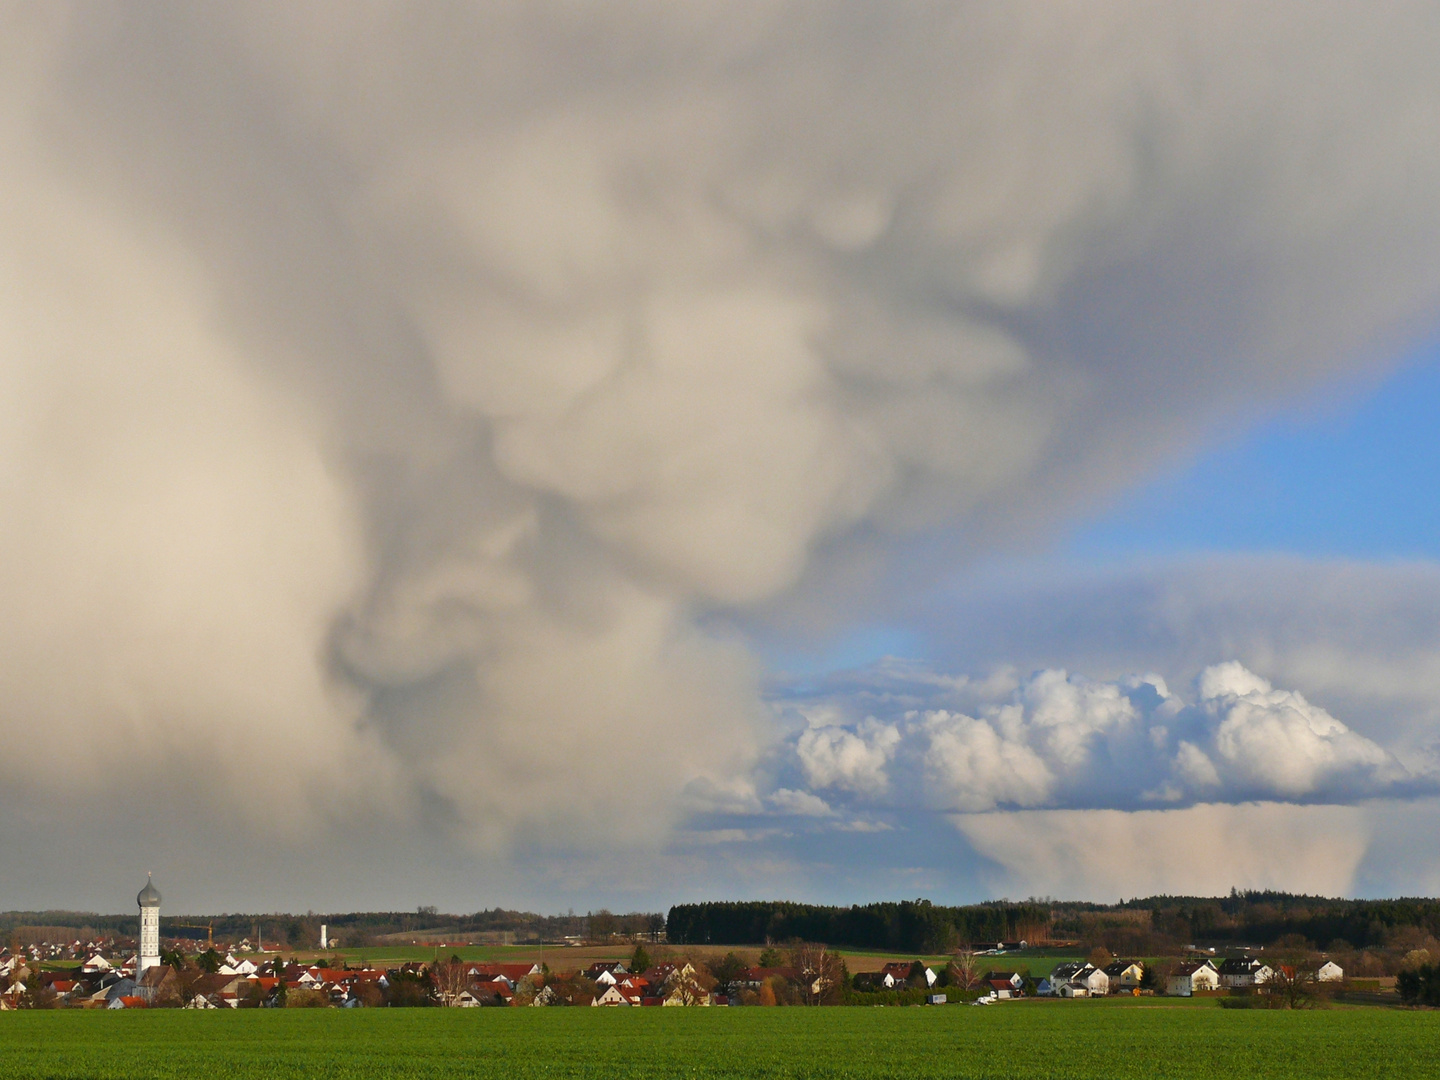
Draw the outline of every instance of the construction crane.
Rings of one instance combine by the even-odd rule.
[[[203,929],[207,929],[207,950],[213,950],[213,922],[205,924],[194,924],[172,923],[171,925],[175,927],[186,928]]]

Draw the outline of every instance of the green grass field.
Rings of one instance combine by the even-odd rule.
[[[627,1080],[686,1077],[963,1078],[1137,1078],[1253,1075],[1304,1080],[1440,1076],[1440,1013],[1367,1008],[1293,1012],[1235,1011],[1197,1005],[1182,1007],[1079,1002],[989,1007],[772,1009],[318,1010],[223,1012],[142,1011],[111,1013],[68,1011],[0,1014],[0,1075],[45,1080],[221,1077],[242,1079],[314,1076],[338,1078],[545,1078],[626,1076]]]

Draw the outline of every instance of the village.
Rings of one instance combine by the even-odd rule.
[[[182,1008],[587,1006],[591,1007],[835,1005],[992,1005],[1029,999],[1073,1000],[1117,996],[1258,996],[1292,1004],[1337,990],[1347,983],[1342,966],[1320,955],[1288,955],[1267,960],[1244,954],[1122,959],[1097,949],[1086,960],[1065,958],[1063,948],[1037,949],[1025,940],[964,944],[942,962],[843,954],[824,945],[800,941],[724,952],[670,946],[654,939],[628,942],[624,956],[596,959],[583,967],[530,959],[461,959],[468,942],[434,942],[432,959],[382,963],[339,955],[322,925],[319,954],[303,958],[267,953],[259,935],[229,943],[206,939],[202,952],[193,938],[160,937],[160,893],[149,880],[138,896],[139,936],[6,945],[0,952],[0,1010],[44,1008]],[[562,944],[560,957],[580,942]]]
[[[1080,999],[1114,995],[1217,996],[1232,992],[1280,992],[1300,981],[1315,986],[1342,984],[1345,972],[1330,960],[1305,973],[1250,957],[1187,960],[1160,966],[1123,958],[1100,967],[1085,961],[1061,961],[1037,979],[1023,969],[977,966],[976,960],[1004,958],[965,951],[939,970],[921,961],[888,961],[876,970],[847,974],[843,960],[819,946],[797,943],[787,950],[766,947],[759,964],[748,965],[734,952],[708,961],[681,956],[651,961],[643,944],[626,960],[598,961],[578,970],[553,971],[541,963],[465,961],[458,958],[407,962],[387,967],[263,958],[244,941],[222,955],[213,948],[193,957],[166,949],[163,961],[136,973],[138,955],[113,955],[118,942],[75,941],[61,951],[86,955],[78,965],[42,964],[37,956],[55,947],[0,955],[0,1009],[45,1007],[106,1008],[406,1007],[567,1006],[617,1007],[812,1004],[995,1004],[1031,998]]]

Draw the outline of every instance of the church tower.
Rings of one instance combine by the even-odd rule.
[[[137,897],[140,913],[139,948],[135,976],[137,982],[141,979],[148,968],[158,966],[160,961],[159,909],[162,897],[149,879]]]

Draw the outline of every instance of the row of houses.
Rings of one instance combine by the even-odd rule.
[[[8,985],[0,993],[0,1009],[17,1008],[26,993],[39,993],[60,1006],[119,1009],[151,1006],[158,1001],[177,1003],[189,1008],[239,1007],[243,1003],[255,1005],[274,1004],[291,991],[315,991],[337,1006],[358,1003],[363,986],[386,987],[388,973],[373,969],[329,969],[317,966],[285,965],[279,971],[266,975],[250,960],[237,960],[232,953],[215,973],[181,972],[165,964],[151,966],[136,978],[133,959],[116,964],[99,955],[89,957],[79,968],[47,970],[23,961],[0,962],[0,975]]]
[[[1138,991],[1145,977],[1145,965],[1140,961],[1116,960],[1102,968],[1080,961],[1061,963],[1035,985],[1037,996],[1083,998]],[[1228,958],[1218,964],[1208,959],[1184,961],[1168,973],[1163,990],[1167,995],[1186,997],[1202,992],[1263,986],[1275,978],[1276,971],[1261,961],[1250,957]],[[990,971],[982,981],[992,999],[1003,1000],[1024,996],[1025,980],[1017,971]],[[1332,961],[1325,961],[1312,975],[1317,982],[1340,982],[1344,976],[1343,969]]]
[[[597,1007],[712,1005],[730,1005],[730,995],[708,989],[694,966],[690,962],[657,964],[641,973],[630,973],[623,962],[603,962],[592,965],[583,974],[601,990],[590,1004]],[[734,993],[757,992],[770,981],[794,982],[798,977],[794,968],[753,966],[742,970],[725,988]],[[823,977],[811,976],[808,988],[817,995],[828,987]]]
[[[590,1004],[596,1007],[632,1007],[678,1005],[700,1005],[729,1004],[723,995],[713,994],[699,983],[695,968],[688,962],[678,965],[667,963],[654,965],[642,972],[630,972],[623,961],[593,963],[583,974],[595,983],[599,992]]]
[[[1190,996],[1199,992],[1264,986],[1276,980],[1277,970],[1252,956],[1223,959],[1218,966],[1209,959],[1184,961],[1168,976],[1166,993],[1175,996]],[[1343,981],[1344,970],[1335,962],[1326,960],[1312,974],[1314,981],[1323,983]],[[1294,970],[1282,965],[1280,973],[1293,978]]]

